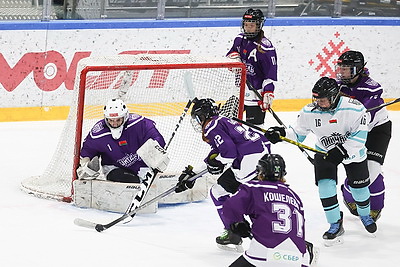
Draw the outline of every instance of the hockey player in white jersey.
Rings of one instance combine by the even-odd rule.
[[[321,77],[312,89],[313,102],[302,109],[297,119],[296,125],[290,127],[286,130],[282,127],[270,127],[264,135],[273,143],[281,141],[280,136],[282,136],[302,142],[311,131],[316,137],[316,149],[326,152],[328,155],[316,154],[314,162],[315,180],[328,223],[330,223],[330,228],[322,235],[327,246],[343,242],[342,236],[344,232],[343,223],[343,214],[340,209],[337,197],[337,165],[343,163],[349,182],[350,190],[356,203],[359,216],[364,226],[368,232],[373,233],[377,230],[376,224],[370,215],[370,193],[368,189],[369,181],[369,176],[365,143],[367,137],[369,116],[364,106],[357,100],[339,95],[339,87],[335,80],[327,77]]]

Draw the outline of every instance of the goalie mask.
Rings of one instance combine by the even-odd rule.
[[[191,122],[193,127],[197,132],[201,132],[204,124],[208,119],[219,114],[217,105],[215,103],[213,99],[207,98],[206,99],[202,99],[196,100],[193,107],[192,106],[191,117]]]
[[[352,79],[353,79],[364,72],[364,68],[366,64],[364,61],[364,57],[362,53],[357,51],[348,51],[344,53],[339,57],[337,64],[335,68],[336,76],[338,80],[345,84],[350,84]]]
[[[259,160],[256,169],[259,179],[263,180],[272,181],[277,181],[282,180],[287,173],[286,172],[286,167],[284,159],[278,154],[266,154]]]
[[[127,120],[129,116],[129,112],[125,104],[122,100],[118,99],[113,99],[109,100],[104,108],[104,116],[106,125],[109,127],[113,138],[117,140],[121,137],[124,125]]]
[[[249,8],[244,14],[242,18],[242,31],[245,37],[246,37],[251,39],[257,37],[261,31],[265,21],[265,18],[262,11],[259,9],[255,9]]]
[[[312,90],[312,97],[315,107],[316,108],[322,111],[326,111],[334,109],[337,105],[339,100],[340,90],[336,80],[326,77],[322,77],[317,81]]]

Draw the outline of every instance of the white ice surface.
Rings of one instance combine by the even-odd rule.
[[[73,220],[78,217],[100,223],[107,223],[117,218],[119,214],[87,209],[77,208],[71,204],[35,198],[19,190],[20,181],[29,176],[41,174],[52,156],[63,126],[63,122],[46,121],[48,122],[22,122],[0,123],[0,161],[1,165],[0,186],[0,241],[2,245],[0,260],[0,267],[50,267],[77,266],[81,267],[106,266],[227,266],[239,256],[239,254],[220,250],[215,245],[215,238],[222,230],[222,225],[210,199],[197,203],[160,207],[157,214],[137,215],[130,224],[121,226],[117,225],[101,233],[74,225]],[[399,266],[400,244],[400,168],[398,159],[400,148],[400,112],[389,112],[393,123],[393,135],[384,167],[386,183],[386,206],[378,223],[378,232],[374,239],[365,230],[358,218],[354,217],[342,206],[344,213],[345,241],[344,245],[327,248],[323,246],[321,236],[328,228],[313,179],[313,167],[297,148],[290,144],[280,144],[273,146],[273,152],[282,154],[286,160],[288,172],[287,179],[291,186],[302,198],[305,208],[307,238],[321,249],[318,267],[339,267],[355,266],[366,267],[387,266],[394,267]],[[293,122],[297,113],[281,112],[277,114],[287,124]],[[268,114],[268,124],[273,125],[278,124]],[[341,182],[344,178],[342,168],[339,173]],[[312,145],[311,140],[306,140],[308,145]],[[245,249],[248,244],[247,239],[244,244]],[[187,162],[194,166],[196,162]]]

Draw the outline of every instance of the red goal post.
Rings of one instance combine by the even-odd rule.
[[[110,98],[121,98],[127,105],[131,113],[136,113],[151,119],[156,122],[156,126],[168,143],[168,141],[188,100],[194,97],[201,98],[211,98],[221,105],[224,115],[242,118],[246,70],[244,64],[223,58],[210,58],[187,55],[140,54],[138,55],[121,55],[106,57],[98,57],[86,58],[79,62],[69,114],[55,152],[48,166],[42,175],[30,177],[22,181],[21,188],[25,191],[38,197],[70,202],[73,194],[72,183],[76,176],[76,169],[79,163],[79,154],[83,140],[96,122],[103,118],[103,107]],[[203,158],[207,155],[209,147],[191,127],[189,114],[183,121],[168,149],[171,161],[164,175],[177,175],[189,164],[195,166],[202,164]]]

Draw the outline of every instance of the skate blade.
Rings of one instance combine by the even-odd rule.
[[[244,250],[242,246],[243,245],[237,245],[231,244],[227,245],[217,244],[217,247],[223,250],[235,252],[242,253],[244,252]]]
[[[344,242],[344,240],[342,236],[339,236],[334,239],[330,240],[324,240],[324,245],[327,247],[329,247],[343,244]]]
[[[320,250],[319,248],[314,246],[313,249],[313,258],[310,264],[310,267],[316,267],[317,265],[318,260],[319,258]]]

